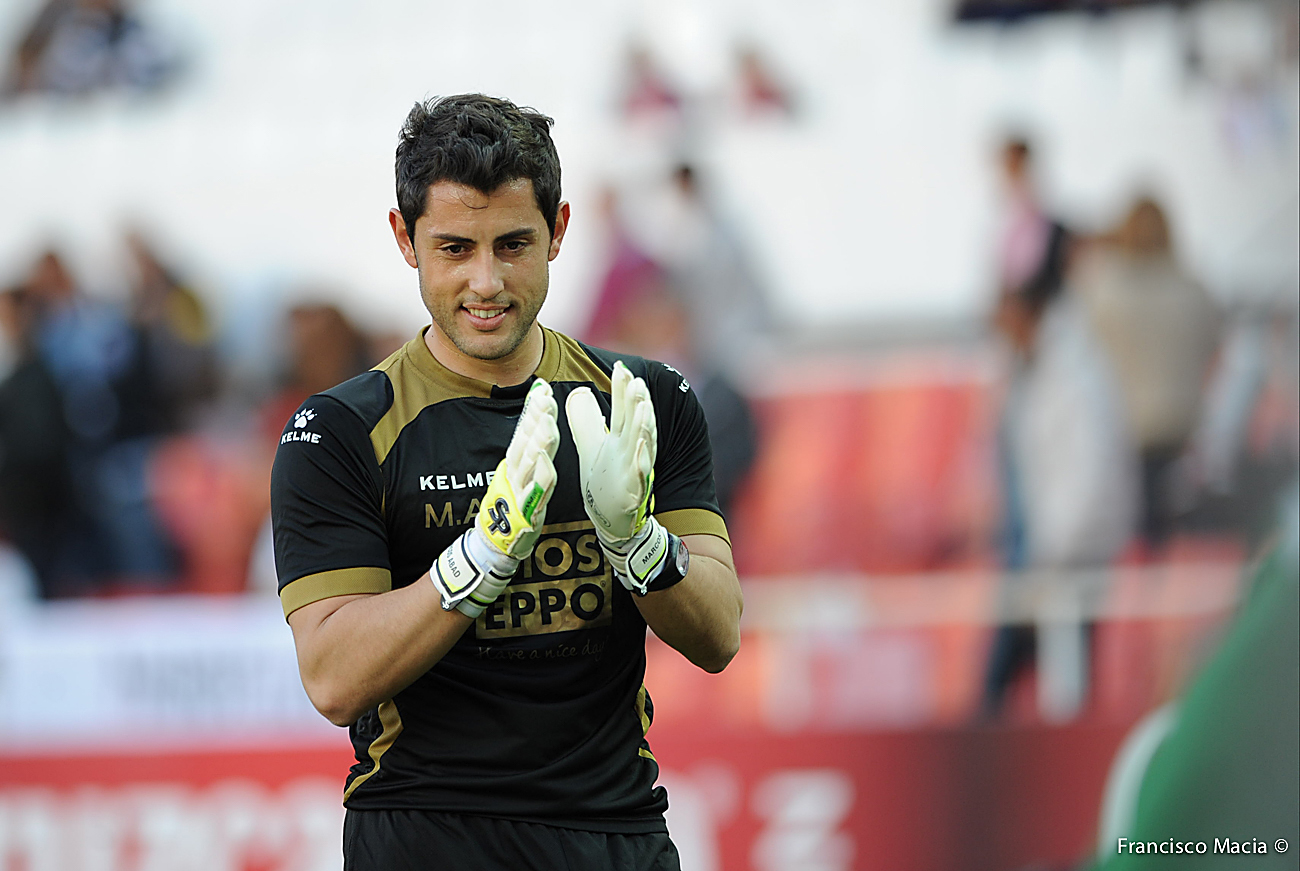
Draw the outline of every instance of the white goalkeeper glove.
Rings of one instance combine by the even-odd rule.
[[[662,572],[669,547],[669,534],[653,516],[653,478],[657,447],[657,427],[654,409],[645,381],[634,377],[621,362],[616,362],[611,377],[611,419],[609,429],[593,394],[587,386],[572,390],[566,401],[566,414],[578,453],[584,507],[615,575],[624,587],[640,595],[645,595],[651,582]]]
[[[539,536],[556,480],[553,459],[559,444],[558,409],[550,384],[539,378],[531,385],[505,457],[495,469],[473,526],[437,557],[429,575],[440,593],[443,610],[456,609],[475,619],[500,595],[522,561],[530,555]]]

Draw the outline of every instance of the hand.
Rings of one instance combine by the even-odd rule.
[[[558,408],[549,384],[538,377],[532,385],[505,456],[493,474],[473,526],[439,556],[429,575],[442,595],[442,607],[446,610],[456,608],[474,619],[498,597],[516,571],[520,561],[530,555],[539,536],[556,480],[553,459],[559,444]]]
[[[558,407],[549,384],[538,377],[530,389],[506,455],[493,474],[476,519],[475,528],[500,552],[517,560],[527,558],[535,546],[556,481],[553,459],[559,444]]]
[[[625,587],[642,595],[662,567],[668,544],[668,534],[651,515],[654,465],[657,451],[657,426],[653,404],[644,380],[632,376],[622,362],[616,362],[611,377],[611,424],[609,429],[590,389],[582,386],[571,392],[566,402],[566,414],[578,453],[583,504],[616,576]]]

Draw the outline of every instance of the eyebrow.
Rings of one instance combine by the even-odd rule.
[[[494,244],[517,239],[536,239],[537,229],[525,227],[509,231],[499,235],[493,240]],[[432,238],[441,241],[466,245],[473,245],[476,240],[448,233],[436,233],[431,235]]]

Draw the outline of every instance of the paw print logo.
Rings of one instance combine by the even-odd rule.
[[[309,409],[303,409],[295,414],[294,423],[294,427],[300,429],[306,427],[308,423],[316,416],[313,410]]]

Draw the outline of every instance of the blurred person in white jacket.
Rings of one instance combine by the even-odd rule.
[[[1103,566],[1112,561],[1129,541],[1137,519],[1139,499],[1134,453],[1130,445],[1121,391],[1079,302],[1069,293],[1048,306],[1034,329],[1032,356],[1013,393],[1009,415],[1012,445],[1019,467],[1027,530],[1027,566],[1035,570]]]
[[[1088,683],[1088,634],[1083,586],[1072,584],[1067,573],[1107,566],[1121,553],[1133,534],[1140,504],[1136,466],[1118,388],[1105,356],[1094,336],[1081,305],[1067,289],[1045,303],[1024,297],[1010,302],[1002,313],[1003,328],[1013,348],[1015,372],[1009,383],[1003,413],[1003,438],[1023,524],[1022,563],[1007,568],[1031,572],[1045,583],[1028,626],[1024,603],[1014,601],[1019,585],[1007,584],[1003,609],[1011,618],[996,633],[986,673],[982,715],[989,717],[999,714],[1005,693],[1018,673],[1038,658],[1038,708],[1045,719],[1056,722],[1071,719],[1084,704]]]

